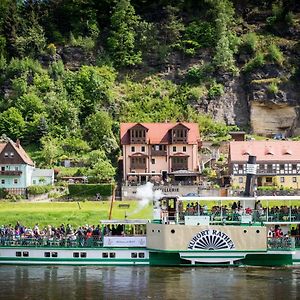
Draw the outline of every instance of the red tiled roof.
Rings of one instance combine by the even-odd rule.
[[[275,141],[236,141],[230,142],[230,160],[233,161],[244,162],[248,160],[248,156],[251,155],[256,156],[257,161],[300,161],[300,141]]]
[[[129,144],[129,129],[138,124],[143,126],[148,129],[147,136],[147,142],[151,144],[168,144],[170,139],[169,136],[169,130],[178,125],[181,124],[189,129],[188,136],[188,144],[196,144],[200,142],[200,136],[198,127],[198,123],[191,123],[182,122],[178,123],[120,123],[120,136],[121,144]]]

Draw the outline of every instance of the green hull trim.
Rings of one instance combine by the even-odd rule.
[[[256,266],[284,266],[293,265],[293,263],[292,254],[247,254],[245,258],[242,262],[243,265]]]
[[[181,258],[179,252],[167,252],[165,251],[161,252],[157,251],[149,252],[150,266],[288,266],[293,264],[292,254],[271,254],[267,253],[257,254],[247,254],[245,257],[241,256],[232,256],[229,258],[241,258],[233,264],[225,263],[211,263],[213,262],[205,263],[200,263],[192,264],[187,260]],[[225,258],[229,256],[222,256],[218,255],[214,257],[212,256],[198,256],[204,258]],[[194,256],[190,258],[195,258]]]

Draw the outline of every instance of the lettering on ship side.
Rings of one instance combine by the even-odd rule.
[[[212,229],[207,229],[198,233],[193,237],[189,243],[188,248],[188,249],[193,250],[201,249],[206,250],[228,250],[235,249],[235,245],[229,236],[225,233],[218,230]]]

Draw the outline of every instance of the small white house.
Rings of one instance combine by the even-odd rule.
[[[53,185],[54,183],[54,170],[52,169],[42,169],[36,168],[34,170],[33,168],[32,179],[31,185]]]

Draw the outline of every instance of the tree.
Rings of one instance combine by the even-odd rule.
[[[100,160],[88,171],[88,175],[92,177],[98,181],[98,182],[111,180],[114,177],[115,173],[115,169],[110,162],[111,161],[105,160]]]
[[[0,132],[1,134],[5,134],[14,140],[23,138],[25,132],[26,126],[25,122],[20,111],[16,108],[12,107],[0,114]]]
[[[218,40],[217,42],[215,54],[213,60],[216,67],[224,71],[232,71],[236,70],[234,57],[235,45],[234,44],[236,41],[235,35],[230,32],[231,26],[233,24],[234,10],[232,4],[229,0],[220,0],[215,2],[216,18],[216,32]]]
[[[89,142],[93,149],[97,149],[98,148],[103,150],[107,153],[111,153],[111,152],[119,147],[112,131],[112,120],[108,113],[104,111],[99,111],[94,114],[88,117],[85,124],[85,134]]]
[[[117,4],[112,15],[111,20],[111,28],[110,35],[107,42],[110,53],[114,61],[116,66],[120,67],[133,66],[141,63],[141,52],[136,50],[136,27],[139,21],[139,17],[136,16],[134,8],[131,4],[129,0],[120,0]]]
[[[55,163],[61,154],[62,152],[59,140],[50,136],[46,136],[41,139],[41,141],[42,149],[40,153],[41,157],[45,163],[46,165],[51,166]]]

